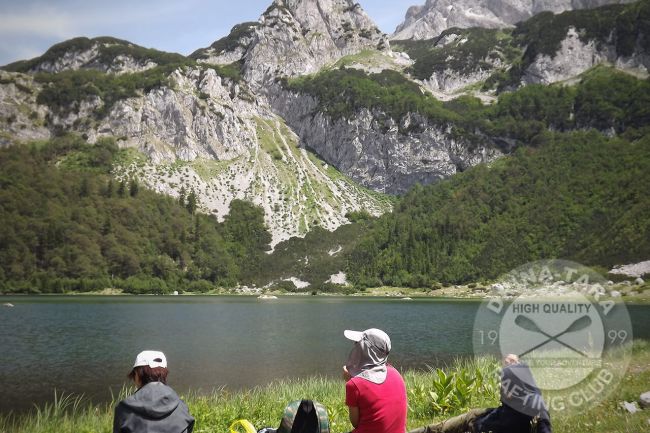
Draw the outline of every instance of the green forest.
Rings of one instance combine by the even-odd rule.
[[[48,141],[17,144],[0,150],[0,292],[65,293],[117,288],[129,293],[204,292],[247,284],[297,291],[287,277],[295,276],[312,283],[308,291],[344,290],[325,282],[332,274],[345,270],[354,290],[383,285],[435,288],[440,285],[488,281],[524,262],[545,258],[569,258],[605,270],[614,265],[650,258],[650,199],[646,196],[650,178],[650,78],[641,79],[608,66],[597,66],[568,83],[519,87],[522,72],[538,55],[555,53],[570,27],[578,28],[581,40],[611,45],[621,55],[649,51],[650,0],[634,3],[558,14],[542,13],[510,29],[449,29],[432,41],[395,41],[394,47],[407,51],[416,62],[404,72],[423,79],[444,67],[466,72],[496,55],[510,69],[496,70],[483,89],[498,89],[497,100],[489,105],[468,94],[443,103],[397,70],[369,73],[343,66],[307,76],[277,79],[284,90],[311,95],[318,101],[313,113],[329,116],[334,122],[354,118],[364,109],[371,111],[379,134],[397,125],[399,133],[415,138],[432,124],[447,132],[463,147],[481,146],[502,151],[504,158],[471,168],[457,167],[460,173],[435,185],[417,186],[402,197],[394,197],[395,211],[376,219],[361,211],[349,215],[350,224],[331,232],[317,228],[303,237],[283,241],[268,255],[271,237],[265,225],[263,209],[235,199],[223,223],[199,211],[194,190],[173,199],[150,191],[136,178],[126,178],[112,169],[130,156],[118,148],[113,138],[104,138],[93,144],[49,125],[56,137]],[[5,66],[8,71],[31,73],[40,86],[36,100],[57,116],[76,111],[83,100],[101,99],[92,116],[102,119],[116,102],[161,87],[175,87],[171,73],[178,68],[213,69],[221,76],[240,82],[243,64],[211,65],[198,62],[208,53],[200,49],[190,57],[148,49],[113,38],[77,38],[56,45],[38,58]],[[40,62],[58,60],[65,52],[87,50],[99,43],[97,63],[111,64],[121,54],[158,65],[142,72],[114,74],[92,69],[71,70],[53,74],[35,71]],[[244,23],[210,47],[217,51],[234,49],[258,24]],[[461,34],[464,43],[435,44],[452,34]]]
[[[634,141],[607,137],[593,130],[570,133],[545,133],[536,147],[522,147],[509,157],[500,159],[489,165],[480,165],[435,185],[416,187],[402,198],[393,213],[377,219],[349,255],[347,275],[359,287],[385,285],[423,287],[434,287],[439,283],[464,283],[492,279],[528,261],[547,258],[563,258],[609,269],[614,264],[628,263],[650,256],[650,199],[646,193],[650,181],[650,135]]]
[[[295,286],[281,279],[294,275],[313,283],[307,290],[340,291],[324,281],[343,268],[356,288],[382,285],[432,287],[440,283],[463,283],[491,279],[521,263],[539,258],[560,257],[604,267],[644,258],[650,255],[648,219],[650,204],[643,191],[650,183],[650,83],[603,66],[587,72],[575,86],[530,86],[501,95],[496,104],[486,105],[468,95],[443,103],[421,93],[400,103],[401,92],[414,92],[396,76],[385,73],[381,77],[338,70],[323,83],[319,76],[292,83],[305,91],[326,92],[330,115],[347,116],[366,102],[376,109],[387,109],[391,116],[430,104],[431,116],[441,115],[458,125],[457,132],[472,131],[471,137],[488,137],[510,156],[471,169],[437,185],[419,186],[397,200],[394,212],[377,219],[350,215],[355,222],[334,232],[316,230],[303,239],[292,239],[278,245],[273,255],[266,254],[270,240],[261,209],[236,199],[223,224],[197,211],[195,194],[189,190],[181,200],[154,194],[135,179],[118,180],[111,173],[113,165],[125,156],[112,139],[103,139],[93,146],[76,136],[66,135],[51,140],[0,150],[0,291],[51,293],[98,290],[113,286],[128,293],[166,293],[174,290],[205,291],[244,284],[264,285],[275,280],[276,288],[295,291]],[[328,252],[341,246],[341,253],[333,256]],[[342,93],[334,85],[348,86]],[[336,80],[343,73],[349,80]]]
[[[214,217],[197,212],[196,197],[192,190],[183,199],[174,199],[151,192],[138,183],[137,179],[116,180],[110,174],[112,164],[124,155],[112,139],[104,139],[92,146],[77,136],[67,135],[45,142],[0,149],[0,292],[56,293],[117,288],[129,293],[166,293],[176,290],[203,291],[236,285],[241,279],[243,272],[253,272],[267,249],[271,238],[264,224],[262,210],[246,202],[235,200],[224,222],[219,224]]]

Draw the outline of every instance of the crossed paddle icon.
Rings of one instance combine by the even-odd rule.
[[[521,328],[529,331],[541,334],[547,337],[547,340],[526,351],[519,355],[521,357],[553,341],[554,341],[584,357],[588,357],[588,355],[581,351],[559,340],[558,338],[565,334],[580,331],[590,326],[592,322],[591,318],[586,315],[579,318],[574,321],[563,331],[554,335],[551,335],[545,332],[531,319],[522,315],[518,315],[515,319],[515,324]]]

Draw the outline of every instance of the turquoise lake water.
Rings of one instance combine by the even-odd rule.
[[[0,307],[0,408],[1,412],[18,411],[53,400],[54,391],[81,394],[97,401],[105,401],[124,384],[136,354],[143,349],[157,349],[166,352],[170,370],[169,383],[180,392],[190,389],[207,391],[224,386],[233,389],[266,384],[276,379],[314,375],[338,376],[350,348],[350,342],[343,337],[343,330],[376,327],[385,330],[391,337],[393,344],[390,361],[399,368],[424,368],[428,365],[439,365],[458,356],[471,355],[474,318],[480,302],[432,299],[408,301],[392,299],[337,297],[287,297],[264,302],[253,297],[174,297],[80,296],[60,297],[6,296],[0,298],[0,303],[11,302],[14,308]],[[628,306],[636,338],[650,339],[650,305]]]

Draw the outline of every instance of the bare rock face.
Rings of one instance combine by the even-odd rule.
[[[36,103],[36,99],[40,86],[34,82],[32,77],[28,75],[11,73],[0,70],[0,147],[8,146],[15,141],[25,141],[45,139],[50,138],[50,131],[45,125],[45,120],[47,113],[47,108]]]
[[[593,8],[609,4],[630,3],[634,0],[486,0],[427,0],[425,5],[412,7],[408,9],[403,23],[398,26],[391,39],[395,40],[414,39],[429,39],[437,36],[445,30],[452,27],[467,28],[473,27],[494,28],[505,28],[527,19],[538,13],[545,11],[559,13],[569,10]]]
[[[431,124],[428,120],[417,114],[408,114],[399,123],[382,113],[362,109],[351,119],[333,119],[317,110],[318,101],[310,96],[291,92],[276,92],[277,97],[272,101],[273,108],[282,115],[301,138],[301,145],[314,150],[322,157],[352,179],[373,190],[391,194],[403,194],[416,183],[427,184],[446,178],[469,167],[498,158],[502,154],[494,147],[479,146],[473,147],[461,139],[454,138],[449,126]],[[418,131],[404,134],[406,130]]]
[[[643,75],[647,74],[650,64],[650,54],[646,53],[642,48],[638,47],[630,57],[619,56],[615,46],[593,40],[585,41],[581,40],[578,29],[571,27],[562,43],[560,48],[553,56],[543,55],[538,55],[533,63],[528,66],[522,78],[522,84],[549,84],[566,80],[577,76],[595,66],[603,63],[614,64],[618,69],[631,70]]]
[[[296,76],[315,72],[328,63],[332,63],[343,56],[356,53],[364,49],[388,49],[389,45],[386,38],[357,3],[352,0],[275,0],[257,22],[235,27],[229,36],[217,42],[211,47],[194,53],[193,57],[206,62],[221,64],[237,61],[243,62],[244,77],[253,87],[272,82],[277,76]]]
[[[246,150],[256,147],[255,127],[243,120],[258,111],[256,105],[240,97],[240,85],[228,79],[223,79],[212,69],[190,69],[183,71],[178,69],[170,76],[175,88],[164,87],[152,90],[141,97],[118,101],[103,121],[84,132],[93,140],[99,136],[123,137],[125,145],[136,148],[148,155],[154,163],[168,163],[175,160],[192,161],[198,158],[207,158],[219,160],[230,160],[242,155]]]

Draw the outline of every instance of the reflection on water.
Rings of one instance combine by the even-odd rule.
[[[158,349],[166,352],[170,365],[170,383],[178,390],[199,389],[206,391],[223,386],[238,388],[265,384],[275,379],[319,374],[337,377],[351,345],[342,335],[344,329],[382,328],[389,334],[393,342],[391,362],[401,368],[435,365],[472,352],[472,329],[478,302],[430,300],[415,301],[322,297],[290,297],[268,302],[246,297],[4,297],[2,302],[12,302],[16,307],[0,309],[0,405],[1,411],[20,410],[52,399],[54,390],[84,394],[98,401],[110,399],[110,390],[120,390],[137,352],[146,349]],[[650,306],[629,307],[636,331],[650,333]]]

